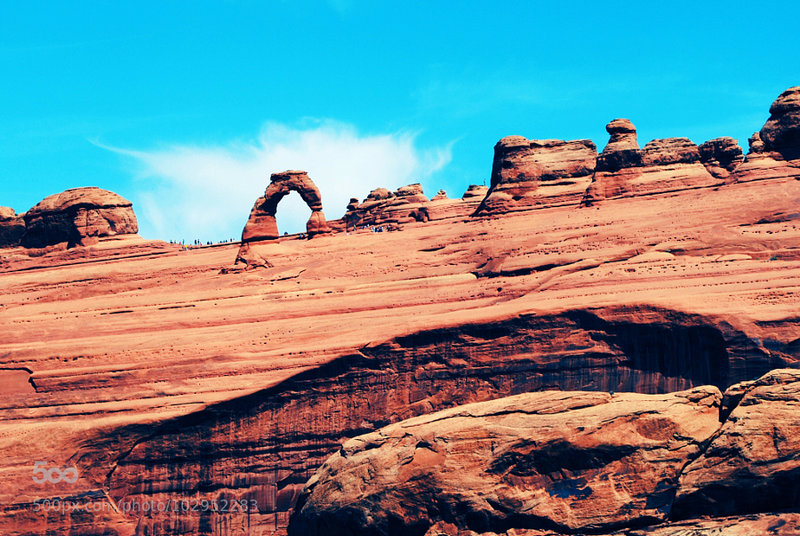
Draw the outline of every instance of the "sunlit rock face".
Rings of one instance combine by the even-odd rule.
[[[669,138],[652,140],[640,150],[636,137],[636,129],[628,119],[616,119],[608,124],[606,128],[610,136],[608,144],[599,156],[595,172],[584,199],[584,204],[592,204],[609,198],[659,194],[689,189],[722,185],[730,172],[712,174],[710,170],[712,155],[727,160],[727,155],[713,153],[713,150],[704,149],[709,165],[705,165],[699,148],[687,138]]]
[[[800,399],[800,370],[774,370],[757,380],[738,384],[723,393],[711,385],[663,395],[561,391],[530,393],[462,406],[403,421],[347,441],[307,482],[289,525],[289,535],[422,534],[429,536],[460,536],[464,534],[551,536],[566,534],[669,535],[760,534],[793,535],[800,527],[800,482],[800,422],[795,411]]]
[[[487,473],[467,452],[441,451],[435,435],[400,456],[397,484],[423,486],[414,474],[434,475],[440,455],[458,463],[459,491],[430,506],[430,520],[413,513],[414,527],[395,520],[404,535],[483,533],[521,536],[588,533],[625,535],[797,534],[793,382],[785,370],[755,381],[774,369],[797,368],[800,351],[797,297],[800,293],[800,182],[790,174],[796,164],[755,138],[746,162],[736,164],[736,147],[726,140],[698,147],[679,137],[634,147],[630,124],[612,127],[617,151],[636,151],[641,165],[611,171],[610,158],[593,174],[703,168],[715,186],[670,188],[666,174],[642,191],[606,197],[590,207],[538,203],[473,218],[485,187],[471,187],[462,199],[424,199],[419,187],[375,191],[368,201],[397,223],[376,226],[394,232],[337,224],[333,233],[307,240],[292,236],[248,242],[264,261],[258,270],[233,270],[238,243],[187,249],[163,242],[104,239],[95,248],[0,249],[0,366],[1,472],[0,533],[21,536],[284,534],[308,479],[350,440],[416,418],[477,403],[499,404],[485,414],[470,413],[464,435],[446,418],[449,441],[496,460]],[[78,471],[78,480],[43,484],[32,479],[34,464],[41,461],[57,475]],[[526,395],[549,398],[549,411],[534,405],[497,410],[501,400]],[[481,443],[483,426],[502,440],[507,457]],[[41,502],[67,499],[82,506],[79,510],[37,509]],[[529,427],[518,437],[492,420],[506,418]],[[613,497],[607,464],[625,478]],[[514,494],[531,501],[515,515]],[[714,419],[716,432],[703,441],[705,425]],[[373,519],[394,519],[374,505]],[[551,156],[572,142],[553,142]],[[601,420],[602,408],[617,408]]]
[[[236,262],[251,266],[268,266],[270,262],[258,253],[256,244],[261,241],[276,239],[280,237],[276,219],[277,207],[281,200],[292,191],[297,192],[312,211],[306,226],[306,231],[309,238],[322,234],[326,234],[331,232],[323,213],[321,195],[317,187],[305,171],[297,171],[291,170],[280,173],[271,174],[270,182],[263,196],[257,199],[242,233],[241,246]]]
[[[559,140],[529,140],[521,136],[509,136],[500,140],[495,146],[490,187],[485,198],[476,211],[476,215],[489,215],[539,207],[578,204],[590,182],[597,156],[596,147],[590,140],[563,141]]]
[[[66,242],[69,246],[96,244],[100,238],[122,235],[132,235],[138,233],[138,225],[131,202],[112,192],[93,187],[71,189],[48,197],[26,212],[24,216],[26,229],[21,244],[29,248],[40,248]]]

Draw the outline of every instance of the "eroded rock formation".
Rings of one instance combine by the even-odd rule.
[[[22,245],[29,248],[40,248],[65,242],[70,246],[96,244],[100,238],[121,235],[132,235],[138,233],[138,225],[131,202],[112,192],[94,187],[86,187],[67,190],[59,194],[49,196],[26,212],[24,216],[26,229],[22,241]]]
[[[716,388],[706,387],[665,395],[648,395],[571,392],[530,393],[450,409],[397,423],[349,441],[308,480],[289,526],[289,536],[364,534],[400,535],[417,534],[459,536],[463,534],[551,535],[580,533],[633,535],[702,534],[792,534],[800,521],[800,445],[796,407],[800,400],[800,370],[778,370],[747,384],[733,387],[723,398]]]
[[[549,529],[569,534],[588,529],[593,532],[666,520],[681,469],[701,453],[703,445],[718,428],[720,393],[716,388],[702,388],[659,396],[628,394],[556,392],[531,393],[460,407],[405,421],[349,441],[309,479],[289,527],[290,536],[342,536],[348,534],[383,534],[389,536],[425,533],[433,522],[444,521],[478,532],[525,528]]]
[[[469,185],[462,197],[462,200],[467,201],[481,201],[485,198],[487,193],[488,193],[489,187],[482,185],[476,185],[472,184],[474,185]]]
[[[736,168],[735,175],[737,181],[742,182],[781,178],[800,178],[800,87],[794,87],[782,93],[770,108],[770,117],[760,131],[753,134],[749,140],[750,150],[743,164]]]
[[[361,204],[357,204],[357,198],[353,198],[347,208],[347,212],[343,218],[351,227],[393,225],[415,221],[419,221],[415,216],[423,206],[429,203],[429,199],[425,196],[421,184],[417,183],[401,187],[393,192],[385,188],[377,188],[371,191]]]
[[[490,188],[485,198],[476,211],[478,215],[495,214],[545,205],[578,204],[591,180],[597,156],[596,147],[590,140],[563,141],[559,140],[529,140],[521,136],[509,136],[502,139],[495,145]]]
[[[660,393],[753,380],[776,367],[796,367],[800,356],[797,298],[800,292],[799,182],[786,173],[794,163],[775,151],[753,152],[720,187],[610,198],[587,211],[567,205],[487,218],[463,217],[471,201],[440,199],[404,211],[428,208],[430,222],[406,225],[400,233],[359,232],[312,241],[264,240],[255,249],[277,266],[221,278],[218,271],[237,255],[234,245],[198,249],[187,254],[167,245],[51,252],[18,260],[17,249],[1,250],[0,367],[11,389],[0,390],[2,474],[8,485],[0,489],[0,533],[18,536],[47,533],[53,536],[251,534],[284,536],[289,516],[306,481],[346,440],[407,419],[462,405],[543,390],[582,390],[584,396],[619,398],[621,392]],[[619,516],[640,526],[579,530],[593,534],[614,531],[620,536],[797,534],[798,510],[764,513],[759,499],[730,499],[726,493],[746,493],[748,481],[768,498],[787,474],[791,481],[775,504],[784,507],[795,492],[792,412],[768,407],[773,402],[794,406],[792,382],[774,382],[776,390],[748,398],[752,384],[739,384],[725,391],[720,410],[720,447],[696,457],[683,477],[687,487],[665,519],[661,507],[671,489],[655,490],[645,499],[621,489],[619,498],[643,510],[623,510]],[[579,473],[591,486],[559,489],[546,500],[577,515],[551,528],[514,528],[511,512],[502,512],[509,524],[483,534],[550,536],[592,517],[589,489],[609,490],[605,480],[592,480],[586,469],[567,465],[562,482]],[[49,468],[76,467],[81,478],[71,485],[41,486],[31,480],[32,462],[49,459]],[[668,168],[672,152],[691,159],[692,146],[679,140],[650,144],[651,167]],[[542,477],[541,467],[521,459],[493,495],[498,497],[525,479]],[[776,418],[764,426],[742,426],[722,435],[730,416],[745,419],[758,404]],[[42,512],[34,506],[52,499],[76,501],[92,508]],[[443,520],[428,527],[428,534],[476,535]],[[625,427],[654,421],[656,413],[632,413]],[[650,442],[657,452],[665,442],[681,446],[682,437],[675,435]],[[698,520],[690,506],[696,504],[717,516]],[[645,457],[648,445],[636,430],[633,443]],[[464,496],[470,496],[469,482],[483,482],[464,470]],[[631,129],[620,126],[618,142],[630,140]],[[537,456],[517,443],[508,452]],[[575,428],[565,441],[592,435]],[[742,167],[761,161],[760,168],[742,175]],[[246,509],[231,510],[232,501],[245,501]],[[638,462],[635,454],[609,463]],[[725,515],[740,506],[754,513]],[[753,450],[736,435],[751,435]],[[614,448],[624,447],[626,434],[620,433]],[[143,512],[142,504],[169,510]],[[591,412],[606,403],[573,410]],[[780,457],[769,458],[769,441]],[[700,167],[709,164],[698,147]],[[644,432],[657,436],[667,425]],[[751,456],[758,468],[744,470]]]
[[[721,172],[714,176],[708,168],[721,166],[713,164],[711,156],[716,156],[724,160],[728,158],[721,149],[715,151],[716,143],[704,148],[710,165],[704,165],[699,148],[687,138],[669,138],[652,140],[641,150],[638,145],[635,127],[628,119],[616,119],[608,124],[606,128],[610,136],[610,141],[598,158],[595,172],[591,184],[585,193],[584,203],[590,204],[604,199],[637,195],[649,195],[687,189],[721,185],[728,176]]]
[[[698,147],[701,161],[709,172],[715,177],[719,179],[728,179],[733,171],[742,163],[744,159],[743,152],[737,141],[730,137],[722,137],[705,142]]]
[[[270,265],[254,248],[254,244],[263,241],[276,239],[280,237],[277,225],[276,214],[278,205],[282,199],[292,191],[297,192],[312,212],[306,225],[307,233],[309,239],[317,235],[329,233],[331,230],[326,221],[322,208],[321,193],[305,171],[290,170],[280,173],[271,174],[270,182],[263,196],[257,199],[242,233],[241,246],[236,262],[241,262],[250,265]]]
[[[25,223],[22,215],[17,215],[15,211],[11,208],[5,207],[0,207],[0,248],[5,247],[11,247],[18,246],[20,243],[25,231]]]
[[[765,150],[778,152],[785,160],[800,159],[800,86],[791,88],[783,92],[770,107],[770,117],[759,133],[764,145]]]

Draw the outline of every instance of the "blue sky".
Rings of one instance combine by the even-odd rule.
[[[629,117],[638,128],[641,145],[654,138],[686,135],[696,142],[729,134],[746,147],[746,138],[766,121],[769,105],[783,89],[800,84],[800,61],[795,32],[800,9],[798,2],[511,2],[363,2],[358,0],[296,1],[140,2],[3,2],[0,20],[0,203],[23,212],[46,196],[71,187],[94,185],[113,190],[133,201],[143,235],[149,238],[218,240],[238,236],[255,198],[263,192],[271,172],[306,168],[321,188],[327,217],[340,217],[350,196],[362,198],[373,188],[421,181],[430,196],[443,187],[452,197],[461,195],[468,185],[489,179],[493,144],[504,135],[519,134],[530,138],[593,139],[601,150],[608,139],[603,126],[614,117]],[[277,221],[282,230],[299,230],[309,213],[294,194],[280,205]]]

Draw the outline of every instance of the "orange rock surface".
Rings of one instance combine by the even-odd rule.
[[[780,152],[754,152],[714,187],[695,187],[605,199],[591,207],[560,206],[473,218],[460,209],[476,199],[431,201],[429,222],[407,221],[399,232],[340,232],[304,240],[284,238],[258,243],[258,254],[273,266],[232,272],[238,244],[189,249],[129,236],[99,238],[99,243],[67,250],[0,249],[0,481],[0,533],[9,535],[180,534],[283,534],[304,483],[346,440],[405,419],[460,405],[545,389],[664,393],[710,384],[722,390],[738,382],[754,380],[775,368],[796,366],[800,356],[798,306],[800,287],[800,162]],[[445,207],[434,217],[436,202]]]
[[[693,190],[674,195],[608,200],[594,208],[558,207],[483,219],[466,218],[407,224],[401,232],[334,234],[309,241],[280,239],[266,245],[273,268],[222,274],[236,259],[237,245],[182,250],[162,243],[113,242],[31,258],[13,250],[3,250],[0,308],[3,388],[0,431],[5,486],[0,524],[8,535],[51,529],[56,534],[94,534],[104,526],[123,534],[200,534],[246,525],[281,534],[292,504],[307,478],[345,439],[395,421],[447,407],[543,388],[662,392],[715,382],[721,388],[797,361],[800,233],[795,199],[800,198],[800,182],[789,178],[729,184],[714,190]],[[124,508],[182,500],[219,501],[254,500],[257,511],[126,512]],[[60,468],[76,466],[81,476],[74,484],[42,485],[31,480],[36,461]],[[92,502],[97,511],[35,513],[36,503],[56,497]]]

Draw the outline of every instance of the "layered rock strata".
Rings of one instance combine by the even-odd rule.
[[[135,235],[138,231],[138,225],[131,202],[112,192],[94,187],[74,188],[47,197],[24,214],[25,230],[21,243],[27,248],[40,248],[65,242],[69,247],[94,244],[102,238],[123,235]]]
[[[716,186],[724,183],[731,172],[726,168],[724,172],[716,170],[723,167],[716,158],[721,158],[730,166],[729,158],[734,159],[732,155],[723,154],[726,149],[735,152],[722,142],[711,142],[704,147],[705,162],[698,147],[687,138],[669,138],[652,140],[641,150],[638,145],[635,126],[627,119],[616,119],[608,124],[606,128],[610,136],[610,141],[598,157],[596,169],[590,186],[586,191],[584,203],[589,204],[605,199],[638,195],[651,195],[689,189]],[[710,172],[709,168],[717,171],[716,176]]]
[[[757,381],[733,387],[723,397],[714,386],[664,395],[557,392],[530,393],[455,408],[407,420],[350,440],[308,480],[289,526],[289,536],[364,534],[400,535],[525,534],[542,536],[561,534],[790,534],[800,521],[800,487],[797,476],[800,466],[799,420],[794,409],[800,401],[800,370],[773,371]]]
[[[490,187],[485,198],[476,211],[477,215],[496,214],[546,205],[553,206],[559,205],[578,204],[591,180],[597,156],[596,146],[589,140],[564,141],[560,140],[529,140],[521,136],[509,136],[500,140],[495,146]]]

